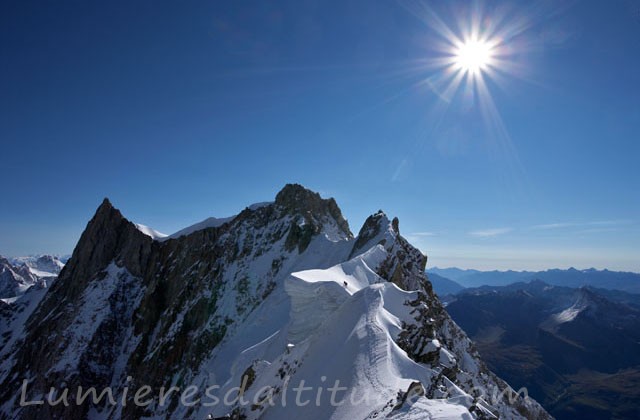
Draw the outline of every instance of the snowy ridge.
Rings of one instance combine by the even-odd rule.
[[[178,238],[182,236],[185,236],[197,231],[209,228],[222,226],[221,225],[233,220],[237,215],[221,218],[211,217],[182,229],[170,235],[164,235],[160,238],[156,238],[163,240]],[[258,202],[247,207],[247,209],[254,211],[273,204],[273,202]]]
[[[369,217],[355,239],[335,202],[297,185],[286,185],[273,202],[247,208],[230,220],[159,242],[127,220],[105,200],[83,234],[66,269],[31,310],[28,322],[15,319],[8,324],[13,333],[2,350],[4,359],[0,373],[0,417],[21,418],[64,417],[64,407],[33,406],[19,407],[11,390],[20,388],[22,377],[31,380],[31,396],[43,395],[52,385],[112,386],[116,391],[146,384],[155,387],[218,386],[208,394],[222,400],[228,395],[245,397],[226,404],[185,406],[178,395],[162,406],[156,398],[141,412],[133,405],[131,391],[126,405],[74,408],[74,418],[104,419],[171,418],[200,419],[210,416],[250,419],[361,419],[386,417],[408,419],[439,418],[550,418],[534,400],[521,398],[511,401],[482,394],[482,390],[512,391],[483,365],[466,335],[451,320],[432,291],[424,272],[426,257],[399,234],[399,222],[379,212]],[[303,398],[320,402],[297,405],[294,387],[302,384],[315,390]],[[337,382],[343,389],[334,405],[327,390]]]
[[[297,343],[314,332],[327,317],[335,311],[352,295],[358,291],[372,284],[384,281],[367,265],[367,261],[377,266],[387,255],[381,246],[376,246],[365,254],[345,263],[340,264],[324,270],[320,269],[309,270],[293,273],[285,282],[285,289],[291,300],[291,322],[288,339],[293,343]]]
[[[291,315],[287,338],[294,346],[291,352],[273,361],[254,359],[253,365],[262,367],[262,378],[278,377],[277,372],[287,371],[293,367],[290,383],[303,381],[315,390],[338,382],[351,392],[339,395],[344,401],[336,406],[329,405],[327,396],[324,404],[317,405],[311,404],[297,410],[295,416],[311,419],[373,418],[384,416],[406,419],[441,418],[477,418],[471,411],[482,412],[485,417],[506,416],[511,419],[520,417],[517,411],[501,404],[495,407],[483,400],[469,394],[442,375],[443,369],[464,368],[458,375],[466,382],[472,385],[499,388],[499,384],[486,374],[481,374],[481,366],[476,362],[468,340],[449,352],[435,338],[425,350],[438,355],[436,365],[427,365],[413,361],[397,343],[406,323],[416,323],[410,303],[419,299],[419,293],[405,291],[379,277],[369,266],[377,267],[387,256],[383,247],[378,245],[365,253],[349,261],[324,270],[314,270],[292,273],[285,283],[285,289],[291,300]],[[423,395],[408,404],[398,406],[397,393],[408,390],[413,383],[429,385],[437,382],[437,377],[446,385],[433,394],[440,397],[435,401]],[[250,419],[259,418],[269,419],[290,418],[295,402],[292,397],[283,396],[291,399],[285,404],[274,407],[265,406],[264,410],[241,411]],[[258,384],[251,387],[258,390],[266,388],[280,389],[283,383],[258,380]],[[236,378],[230,383],[242,383],[242,370],[235,366]],[[458,334],[457,327],[452,322],[445,328],[453,330],[450,334]],[[247,398],[257,397],[248,389]],[[257,345],[269,345],[270,338]],[[259,354],[251,347],[254,357]]]
[[[160,240],[167,237],[169,235],[156,231],[156,230],[145,225],[139,224],[135,224],[136,228],[141,232],[155,240]]]
[[[230,217],[220,218],[210,217],[202,221],[187,227],[176,232],[170,235],[166,235],[162,239],[172,239],[177,238],[188,235],[194,232],[205,229],[214,227],[218,227],[225,223],[229,222],[235,218],[235,215]]]
[[[450,342],[459,337],[461,343],[448,350],[436,339],[430,340],[423,351],[436,354],[436,366],[415,362],[398,344],[406,324],[418,324],[414,316],[414,306],[409,303],[419,301],[421,293],[403,291],[377,274],[375,270],[389,260],[390,255],[380,243],[346,262],[324,269],[316,269],[293,272],[284,282],[284,294],[274,292],[264,303],[265,313],[257,317],[268,322],[259,325],[264,334],[260,340],[240,351],[229,372],[224,373],[210,365],[215,377],[224,377],[226,385],[219,395],[242,383],[245,372],[250,368],[259,377],[245,392],[248,399],[261,399],[254,393],[266,388],[276,390],[286,387],[281,376],[286,371],[289,383],[298,383],[304,379],[306,385],[316,388],[339,382],[353,392],[355,401],[369,398],[366,403],[332,405],[306,406],[294,412],[293,399],[283,406],[250,409],[237,407],[249,419],[259,418],[272,419],[298,417],[316,419],[371,418],[385,414],[391,417],[416,419],[429,418],[476,418],[472,411],[491,417],[521,418],[520,414],[499,400],[496,408],[485,401],[467,393],[460,387],[494,389],[505,389],[505,385],[488,373],[484,373],[470,342],[457,327],[449,318],[443,328],[443,341]],[[436,401],[423,396],[411,404],[398,407],[397,394],[406,390],[416,381],[425,385]],[[460,369],[457,380],[462,380],[460,386],[443,376],[443,369]],[[224,416],[230,409],[219,408],[212,411],[200,411],[201,415]],[[546,418],[544,411],[531,401],[529,405],[540,418]],[[221,345],[220,353],[228,346],[238,348],[233,340]],[[245,340],[252,332],[244,330],[238,336]],[[279,313],[268,320],[262,317],[268,313]],[[398,247],[387,241],[388,248],[395,251]],[[289,318],[285,317],[284,307],[289,307]],[[250,317],[246,324],[254,326]]]

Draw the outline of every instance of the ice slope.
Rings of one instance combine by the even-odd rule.
[[[318,328],[328,315],[334,312],[352,295],[358,291],[372,284],[379,283],[383,281],[370,267],[368,263],[375,267],[381,263],[387,255],[382,246],[378,245],[362,255],[354,258],[347,262],[336,265],[327,269],[314,269],[292,273],[285,281],[285,289],[292,302],[291,323],[289,330],[289,341],[296,343],[307,337]]]
[[[445,400],[431,400],[424,398],[420,398],[414,404],[405,406],[390,414],[387,418],[395,420],[471,420],[474,418],[464,406],[449,403]]]
[[[409,310],[400,303],[410,298],[411,293],[402,291],[392,284],[386,282],[364,287],[352,295],[344,291],[346,299],[337,311],[308,313],[308,316],[327,320],[309,337],[307,346],[301,345],[308,350],[301,357],[300,367],[293,374],[289,382],[290,386],[303,384],[314,389],[313,393],[307,392],[306,399],[309,403],[300,407],[295,406],[297,395],[289,393],[286,398],[287,407],[280,405],[266,408],[262,418],[269,419],[285,418],[295,413],[295,417],[309,419],[329,419],[366,418],[373,415],[391,412],[399,392],[405,390],[415,381],[430,382],[433,372],[411,360],[394,342],[394,338],[401,329],[401,317],[407,317]],[[329,394],[322,395],[316,404],[317,392],[321,387],[325,389],[335,385],[349,389],[342,392],[336,392],[333,406]],[[329,287],[335,286],[343,277],[324,283]]]
[[[325,270],[311,270],[293,273],[284,284],[292,303],[289,336],[291,342],[307,351],[300,357],[300,365],[289,381],[290,386],[303,383],[315,391],[307,396],[308,404],[302,407],[295,407],[298,395],[288,394],[286,407],[281,404],[267,408],[261,418],[268,419],[290,418],[293,409],[297,418],[324,419],[371,418],[393,413],[398,393],[407,390],[413,382],[430,383],[437,372],[413,361],[395,342],[405,322],[409,322],[411,309],[406,303],[416,299],[418,293],[404,291],[380,278],[370,267],[376,268],[388,256],[381,244],[349,261]],[[471,414],[462,403],[468,401],[457,396],[450,400],[442,400],[435,404],[423,398],[419,409],[402,407],[406,412],[402,418],[471,418]],[[334,405],[327,389],[336,384],[349,390],[334,393]]]

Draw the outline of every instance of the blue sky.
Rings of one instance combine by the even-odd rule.
[[[5,186],[0,211],[0,254],[69,253],[101,199],[106,196],[131,219],[169,233],[210,216],[228,216],[253,202],[270,200],[286,182],[297,182],[336,199],[356,232],[367,215],[380,208],[400,218],[401,231],[430,256],[429,265],[487,269],[533,269],[576,266],[640,271],[640,46],[640,3],[632,0],[477,3],[471,8],[468,2],[322,1],[297,0],[281,2],[216,1],[190,2],[137,1],[133,2],[3,2],[0,6],[0,113],[1,141],[0,178]],[[444,69],[432,65],[446,53],[436,19],[460,37],[474,16],[481,16],[481,29],[492,22],[511,31],[500,44],[510,63],[497,69],[498,77],[483,76],[494,107],[486,108],[487,95],[462,85],[455,95],[442,95]]]

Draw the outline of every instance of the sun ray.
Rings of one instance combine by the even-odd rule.
[[[467,40],[458,47],[455,52],[455,63],[456,67],[465,72],[474,74],[487,69],[492,64],[493,56],[493,51],[492,44],[486,41],[471,38]]]
[[[433,139],[441,136],[440,130],[447,129],[442,124],[446,121],[450,110],[468,115],[476,110],[486,132],[484,136],[471,135],[484,140],[487,152],[506,164],[505,178],[514,180],[518,190],[523,191],[523,181],[526,185],[526,173],[491,92],[492,88],[497,88],[502,92],[508,92],[511,78],[526,80],[531,68],[525,63],[526,52],[536,47],[536,41],[526,35],[532,27],[535,19],[539,19],[551,12],[553,8],[530,5],[529,7],[508,5],[497,6],[475,1],[451,7],[452,19],[444,19],[423,0],[398,0],[403,6],[422,21],[432,32],[427,45],[430,53],[425,60],[410,67],[411,75],[424,70],[423,83],[418,84],[419,88],[432,93],[436,98],[425,124],[425,138]]]

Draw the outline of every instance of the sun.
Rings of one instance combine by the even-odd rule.
[[[459,44],[454,52],[454,58],[456,67],[464,72],[475,75],[486,70],[491,64],[493,56],[493,50],[492,45],[488,42],[475,39],[471,39]]]

